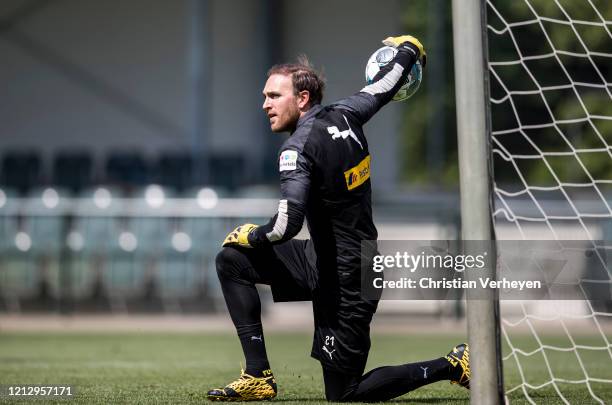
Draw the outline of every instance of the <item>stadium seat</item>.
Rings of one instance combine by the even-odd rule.
[[[112,298],[124,301],[142,295],[145,288],[146,275],[145,270],[147,263],[135,254],[130,252],[116,250],[110,253],[110,257],[104,269],[103,278],[106,290]]]
[[[193,156],[187,152],[181,153],[177,152],[175,153],[167,153],[161,154],[155,167],[155,175],[153,181],[164,186],[173,188],[178,191],[182,191],[193,186],[196,182],[198,177],[196,171],[198,162],[194,162]]]
[[[33,301],[42,296],[46,299],[58,296],[59,269],[57,251],[60,238],[56,233],[61,226],[61,221],[55,221],[53,216],[24,216],[23,211],[28,212],[32,207],[23,204],[22,200],[17,200],[15,191],[3,189],[0,195],[1,204],[0,209],[0,296],[12,302],[16,309],[20,308],[23,300]],[[34,198],[32,205],[35,210],[42,214],[48,208],[37,206],[41,198]]]
[[[113,240],[117,240],[119,227],[116,212],[119,208],[117,198],[124,197],[120,189],[115,187],[102,186],[85,189],[78,194],[78,211],[79,215],[75,215],[73,219],[73,229],[82,235],[83,241],[83,252],[87,254],[100,254],[108,252],[111,248]]]
[[[92,175],[93,160],[91,154],[83,151],[84,152],[60,152],[55,156],[53,164],[53,182],[56,186],[68,189],[73,192],[77,192],[91,185],[93,180]]]
[[[245,159],[244,155],[240,154],[224,153],[219,153],[211,156],[208,160],[208,181],[211,185],[224,187],[230,190],[235,190],[247,183],[249,179],[245,178],[248,174],[246,170]]]
[[[163,239],[168,237],[170,229],[169,228],[170,219],[162,215],[159,210],[164,207],[168,198],[172,198],[176,195],[173,190],[159,185],[150,185],[138,189],[132,193],[132,206],[135,212],[143,214],[138,216],[132,216],[127,223],[127,227],[137,237],[139,245],[139,252],[142,254],[158,254],[164,245]]]
[[[18,231],[19,213],[20,204],[16,199],[17,193],[14,189],[2,188],[0,191],[0,258],[6,250],[14,248],[14,242],[15,236]]]
[[[226,235],[228,229],[232,224],[228,223],[225,219],[212,216],[203,216],[186,217],[183,222],[183,226],[186,232],[190,234],[192,239],[192,249],[194,253],[210,255],[215,254],[219,250],[220,243]],[[194,199],[198,207],[204,214],[207,208],[215,208],[218,203],[216,199],[225,198],[230,194],[227,189],[220,187],[196,187],[184,192],[181,197],[185,198]]]
[[[24,194],[31,188],[41,183],[41,157],[37,152],[31,151],[14,151],[5,153],[2,162],[2,184],[15,189],[20,193]]]
[[[160,295],[165,299],[172,298],[176,299],[193,297],[197,294],[202,283],[202,272],[197,265],[197,260],[195,256],[186,252],[174,252],[165,253],[160,260],[156,275],[158,283]]]
[[[150,172],[149,167],[143,156],[136,152],[116,152],[109,155],[106,164],[106,178],[109,183],[115,185],[128,188],[136,186],[142,186],[146,184],[150,181]]]
[[[2,266],[0,269],[0,294],[5,297],[10,297],[13,299],[28,299],[35,298],[39,291],[41,283],[41,274],[37,263],[28,252],[21,252],[16,250],[4,253],[2,259]]]
[[[69,193],[63,189],[50,188],[34,188],[28,194],[28,200],[27,205],[23,208],[30,214],[23,217],[22,226],[21,230],[25,231],[30,235],[32,243],[32,252],[36,254],[43,254],[56,258],[64,246],[66,239],[64,224],[65,217],[62,213],[66,203],[66,198]]]
[[[68,271],[70,280],[69,289],[69,296],[73,299],[80,300],[92,298],[94,291],[96,279],[94,270],[94,261],[90,255],[77,252],[73,252],[71,255],[71,260],[62,271]]]
[[[100,295],[105,293],[102,276],[109,262],[112,248],[118,239],[119,231],[119,220],[115,214],[118,209],[117,198],[123,197],[120,189],[107,186],[86,188],[77,194],[78,202],[69,233],[68,244],[71,249],[70,269],[72,277],[71,294],[75,300],[104,299]]]
[[[162,255],[160,255],[159,265],[157,275],[162,296],[167,297],[185,297],[194,295],[202,281],[200,270],[197,264],[197,252],[194,248],[192,236],[186,226],[189,220],[186,218],[173,218],[168,222],[166,231],[163,240]]]

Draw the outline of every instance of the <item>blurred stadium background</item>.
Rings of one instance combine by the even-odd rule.
[[[210,330],[231,332],[215,271],[214,258],[226,233],[239,223],[267,221],[276,209],[277,185],[276,153],[285,135],[271,134],[261,109],[261,92],[267,67],[305,53],[327,75],[326,103],[356,92],[362,85],[365,61],[387,35],[407,31],[424,40],[430,61],[421,90],[411,101],[388,105],[365,127],[373,156],[374,213],[381,239],[456,239],[460,234],[460,224],[451,13],[450,2],[442,0],[388,0],[380,4],[365,0],[260,0],[160,1],[3,0],[0,4],[0,76],[3,82],[0,109],[0,332],[72,329],[97,332],[116,330]],[[383,302],[373,330],[407,333],[446,333],[464,335],[464,302],[408,300]],[[310,330],[312,322],[308,303],[270,306],[270,299],[264,299],[266,323],[274,329]],[[582,315],[591,313],[587,302],[533,302],[504,302],[505,317],[526,320],[525,314],[546,315],[561,308]],[[574,181],[611,180],[612,168],[609,152],[590,160],[588,175],[562,162],[555,169]],[[508,190],[522,189],[515,172],[501,163],[495,170],[496,181]],[[509,202],[513,215],[531,217],[536,210],[527,195],[518,195]],[[567,206],[564,195],[549,193],[537,202],[554,213]],[[546,179],[546,169],[528,160],[522,173],[529,183]],[[582,239],[581,224],[566,222],[555,228],[562,239]],[[577,125],[568,130],[577,148],[592,148],[592,139]],[[493,118],[499,129],[513,124],[514,112],[494,107]],[[597,239],[612,240],[612,226],[608,216],[593,228]],[[610,99],[591,98],[591,113],[610,116]],[[540,120],[543,112],[526,100],[522,112],[526,123]],[[507,88],[520,89],[525,80],[520,73],[505,72],[503,80]],[[592,43],[609,53],[610,34],[589,33]],[[512,222],[498,224],[497,232],[507,238],[521,238]],[[610,326],[608,316],[593,335],[609,346]],[[491,42],[496,59],[513,53],[512,46]],[[555,111],[576,111],[568,97],[556,97]],[[517,157],[528,152],[529,145],[513,140],[506,144]],[[561,31],[554,34],[560,46],[573,47],[571,35]],[[612,3],[596,2],[607,22],[612,21]],[[548,237],[534,224],[525,224],[533,239]],[[595,199],[577,189],[575,196],[589,207]],[[600,127],[610,151],[610,120]],[[601,66],[610,88],[612,67],[609,61]],[[533,334],[531,326],[521,322],[511,329]],[[572,11],[580,12],[580,4],[562,1]],[[610,188],[601,187],[610,204]],[[511,8],[519,2],[497,1]],[[557,336],[565,333],[545,326]]]
[[[271,135],[261,108],[261,91],[267,67],[305,53],[324,71],[328,81],[327,103],[352,93],[362,87],[364,62],[386,34],[402,31],[409,11],[406,4],[395,0],[374,9],[368,1],[340,1],[324,7],[306,1],[141,1],[117,2],[39,1],[6,1],[0,6],[2,75],[5,87],[0,115],[3,130],[0,139],[0,250],[0,311],[6,314],[49,313],[210,313],[222,310],[213,262],[221,240],[236,224],[248,221],[263,223],[275,210],[277,191],[276,152],[285,135]],[[367,125],[374,158],[376,216],[382,239],[440,239],[457,237],[459,216],[456,181],[443,181],[441,172],[447,159],[446,144],[455,142],[444,125],[444,114],[428,121],[433,127],[423,133],[406,128],[406,137],[396,135],[410,124],[402,121],[411,103],[389,105]],[[407,138],[431,138],[429,167],[408,174]],[[442,63],[427,76],[439,101],[453,98],[443,93],[453,66]],[[422,31],[443,43],[449,35],[441,21],[434,32]],[[427,15],[445,10],[439,1],[436,7],[422,11]],[[429,93],[426,83],[420,93]],[[361,24],[365,15],[371,23]]]

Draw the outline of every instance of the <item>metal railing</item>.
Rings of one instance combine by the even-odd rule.
[[[62,197],[52,189],[44,190],[40,198],[0,198],[0,312],[128,312],[211,312],[224,306],[214,264],[215,258],[225,234],[238,224],[246,222],[265,223],[277,208],[277,200],[269,198],[219,198],[212,189],[203,189],[193,198],[166,198],[162,189],[153,188],[139,198],[114,198],[105,188],[99,188],[88,198]],[[410,229],[434,225],[438,238],[449,238],[458,234],[457,205],[447,196],[421,196],[409,200],[387,201],[374,209],[382,239],[392,231],[403,236]],[[305,228],[298,237],[309,237]],[[415,234],[404,238],[421,236]]]

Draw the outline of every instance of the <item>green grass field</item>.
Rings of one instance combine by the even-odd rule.
[[[233,334],[146,333],[100,334],[0,333],[0,385],[51,384],[72,385],[75,390],[74,398],[66,403],[99,404],[120,403],[200,403],[206,400],[205,394],[208,388],[219,386],[238,376],[242,356],[237,338]],[[276,334],[267,335],[268,350],[280,391],[276,400],[285,403],[325,403],[319,364],[309,357],[311,338],[306,334]],[[368,369],[376,366],[422,360],[440,356],[461,339],[457,336],[415,335],[374,335]],[[469,402],[468,391],[445,382],[440,382],[415,391],[393,401],[417,404],[464,404]],[[612,362],[600,352],[585,359],[590,377],[612,378]],[[587,404],[595,403],[584,384],[558,384],[562,392],[571,403]],[[565,355],[550,357],[553,369],[568,378],[583,378],[584,374]],[[525,359],[522,363],[529,370],[530,382],[539,383],[548,380],[548,371],[539,355]],[[530,393],[537,403],[552,404],[562,403],[551,387]],[[594,390],[605,402],[612,403],[612,384],[591,384]],[[506,387],[516,386],[520,381],[516,367],[508,360],[506,367]],[[528,403],[519,392],[510,396],[512,404]],[[0,403],[24,403],[24,400],[9,400],[6,396],[0,398]],[[514,344],[524,344],[527,350],[530,341],[518,339]],[[556,343],[555,338],[550,338],[549,343]],[[594,336],[593,344],[600,343]],[[37,404],[46,402],[36,399]]]

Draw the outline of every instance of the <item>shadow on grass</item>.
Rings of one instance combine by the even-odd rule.
[[[438,397],[439,398],[423,398],[419,399],[407,398],[403,399],[399,398],[380,402],[373,402],[380,404],[390,403],[395,404],[407,403],[414,404],[464,404],[469,402],[469,398]],[[334,403],[340,403],[338,402],[328,402],[323,398],[275,398],[272,402],[301,402]],[[341,404],[355,404],[362,403],[364,402],[344,402]]]
[[[403,399],[394,399],[386,402],[395,403],[400,403],[423,404],[465,404],[469,402],[469,398],[463,398],[441,397],[436,398],[427,398],[415,399],[411,398]]]

